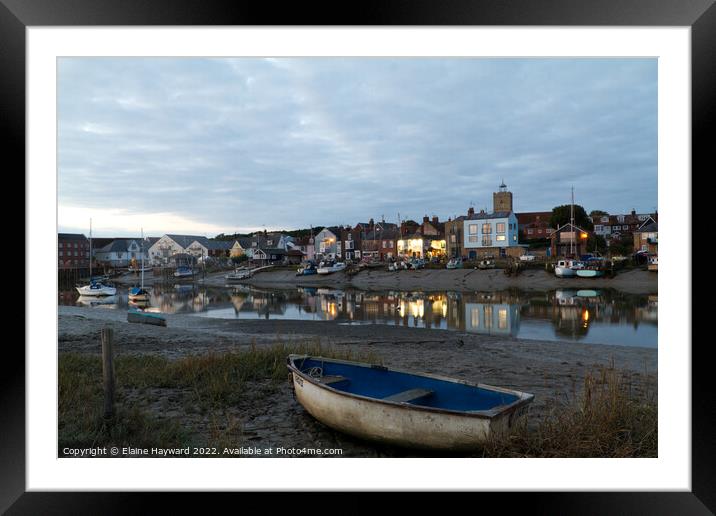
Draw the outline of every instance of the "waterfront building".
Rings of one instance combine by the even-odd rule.
[[[651,218],[635,231],[633,235],[634,243],[634,251],[645,251],[651,254],[658,254],[658,223],[654,221]]]
[[[401,225],[401,236],[397,242],[397,254],[409,258],[429,258],[445,256],[446,252],[445,229],[445,224],[439,222],[438,216],[433,216],[432,221],[427,215],[423,217],[422,224],[418,225],[409,220]]]
[[[551,257],[571,256],[569,255],[579,256],[587,253],[587,244],[589,237],[589,232],[577,226],[570,223],[566,223],[555,230],[551,235],[550,250]]]
[[[463,220],[463,246],[468,259],[476,259],[489,256],[493,257],[518,256],[523,253],[523,246],[520,246],[518,239],[518,221],[514,213],[510,211],[497,211],[488,213],[482,211],[467,217]]]
[[[315,237],[316,249],[316,260],[329,259],[336,259],[340,253],[340,242],[341,228],[337,226],[330,226],[322,229]]]
[[[90,259],[89,241],[84,234],[58,233],[58,269],[89,269]]]
[[[93,240],[93,253],[95,261],[100,265],[112,267],[128,267],[133,261],[141,262],[144,253],[146,253],[147,243],[144,244],[145,251],[142,251],[142,243],[141,239],[122,238],[117,238],[100,248],[94,249],[95,242]]]

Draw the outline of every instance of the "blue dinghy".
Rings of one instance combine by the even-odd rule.
[[[413,373],[369,364],[301,355],[289,355],[288,365],[297,400],[315,418],[330,427],[355,436],[402,446],[455,450],[477,448],[491,436],[508,431],[525,412],[534,395],[522,392],[433,375]]]

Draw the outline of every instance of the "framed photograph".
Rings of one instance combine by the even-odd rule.
[[[0,59],[8,93],[2,99],[10,146],[26,169],[26,347],[4,379],[6,424],[0,456],[4,477],[0,507],[21,515],[52,503],[58,512],[71,511],[65,491],[533,491],[543,507],[598,512],[635,507],[633,512],[706,514],[713,509],[713,445],[703,351],[691,343],[691,170],[709,155],[705,128],[713,114],[715,9],[712,2],[656,7],[637,2],[574,6],[454,3],[447,7],[382,3],[351,20],[313,9],[275,13],[241,6],[220,21],[215,7],[178,11],[165,4],[94,7],[80,1],[63,10],[41,2],[1,1]],[[89,510],[106,511],[118,494],[80,495]]]

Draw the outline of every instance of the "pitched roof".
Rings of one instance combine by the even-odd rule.
[[[652,222],[642,227],[638,229],[637,228],[637,232],[658,232],[658,223],[656,222]]]
[[[131,242],[136,241],[136,239],[122,238],[116,238],[118,239],[113,239],[110,243],[97,250],[99,252],[126,252]],[[141,246],[141,242],[137,242],[137,245]]]
[[[205,236],[189,235],[169,234],[164,235],[168,237],[185,249],[191,245],[194,241],[198,241],[203,244],[204,242],[209,240]]]
[[[210,250],[228,250],[232,248],[234,243],[233,241],[217,240],[208,240],[204,245]]]
[[[62,233],[58,233],[58,239],[67,240],[79,240],[83,241],[87,240],[86,236],[84,234]]]

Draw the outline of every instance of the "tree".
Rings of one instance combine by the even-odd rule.
[[[550,220],[550,225],[555,228],[570,222],[570,215],[571,205],[562,205],[553,208]],[[574,224],[582,229],[591,230],[593,229],[593,225],[589,220],[586,212],[582,206],[574,204]]]
[[[602,210],[592,210],[589,215],[589,216],[593,218],[598,217],[606,216],[610,215],[606,212]]]

